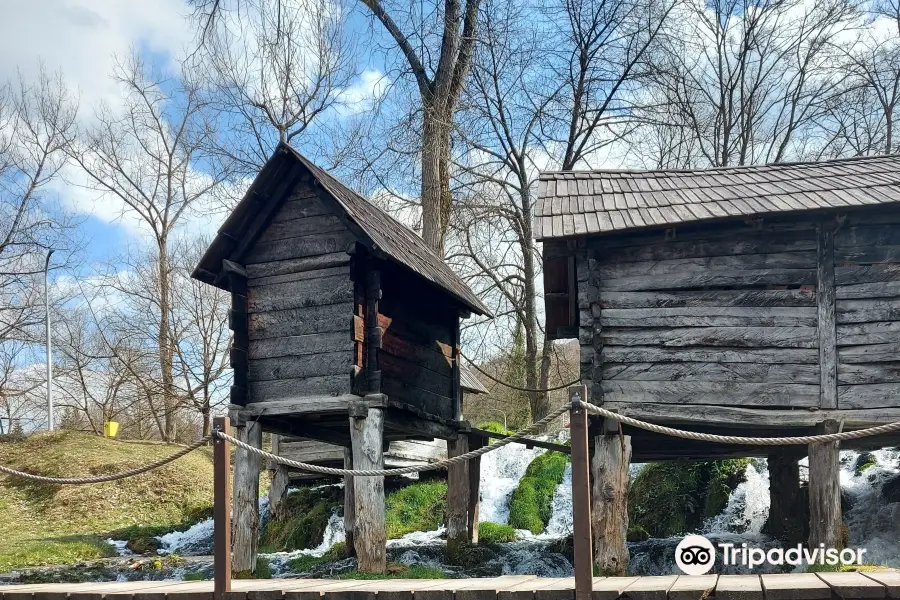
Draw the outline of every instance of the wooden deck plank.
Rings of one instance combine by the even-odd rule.
[[[834,594],[841,598],[852,599],[877,599],[887,597],[887,588],[881,583],[856,572],[822,572],[817,574],[824,582],[830,586]]]
[[[664,576],[642,576],[636,581],[624,589],[624,596],[632,600],[666,600],[670,589],[678,579],[678,575],[668,575]]]
[[[592,600],[615,600],[621,596],[627,587],[637,581],[641,577],[606,577],[602,578],[593,578]]]
[[[831,598],[831,588],[813,573],[789,573],[785,574],[762,574],[761,578],[766,600],[827,600]]]
[[[701,600],[710,595],[715,588],[718,579],[718,575],[706,575],[698,576],[680,575],[669,590],[668,595],[668,600]]]
[[[878,571],[874,572],[864,572],[861,574],[880,583],[885,586],[887,597],[892,598],[900,598],[900,574],[896,571]]]
[[[718,579],[715,591],[716,600],[763,600],[764,596],[759,576],[757,575],[721,575]]]

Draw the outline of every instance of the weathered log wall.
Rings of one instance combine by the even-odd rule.
[[[837,343],[837,406],[841,409],[876,408],[900,406],[900,212],[881,213],[876,217],[850,213],[835,233],[835,264]]]
[[[727,224],[590,239],[575,251],[579,294],[582,377],[592,382],[592,398],[608,402],[776,407],[819,407],[820,386],[817,294],[818,225],[810,219],[769,224],[751,223]]]
[[[390,401],[408,404],[432,415],[445,419],[455,419],[457,408],[458,374],[453,367],[454,348],[458,323],[458,311],[427,286],[396,268],[386,266],[383,275],[383,295],[379,305],[379,324],[383,333],[379,361],[382,377],[382,390]]]
[[[249,359],[248,376],[250,402],[256,402],[350,393],[354,350],[352,335],[354,287],[350,274],[350,256],[347,252],[354,243],[354,236],[316,196],[315,190],[301,182],[274,216],[273,220],[247,254]]]
[[[773,408],[874,409],[900,406],[900,257],[900,211],[873,210],[802,216],[644,232],[545,244],[545,256],[576,254],[582,378],[592,383],[592,398],[612,403],[685,404]]]

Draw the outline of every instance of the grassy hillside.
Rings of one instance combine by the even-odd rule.
[[[104,540],[108,538],[130,539],[158,532],[170,531],[210,512],[212,499],[212,463],[210,449],[200,449],[166,466],[146,474],[120,481],[86,486],[59,486],[40,484],[0,474],[0,553],[0,573],[19,567],[71,563],[81,560],[114,555],[114,551]],[[74,432],[37,433],[23,441],[0,440],[0,464],[20,470],[52,476],[85,476],[117,472],[142,465],[172,454],[179,447],[151,442],[122,442]]]

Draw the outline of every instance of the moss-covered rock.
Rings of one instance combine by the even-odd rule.
[[[337,511],[342,511],[343,503],[343,490],[335,486],[326,486],[313,488],[307,487],[287,495],[283,516],[269,521],[262,544],[270,551],[286,551],[313,548],[322,543],[327,525],[331,515]]]
[[[482,430],[487,431],[501,435],[508,436],[514,432],[509,431],[503,424],[496,421],[487,421],[489,422],[484,422],[477,425],[477,428]]]
[[[515,541],[516,537],[515,528],[510,525],[501,524],[490,522],[480,522],[478,528],[479,544],[495,544]]]
[[[627,542],[638,542],[645,541],[651,537],[649,533],[643,527],[639,526],[630,526],[627,532],[626,536]]]
[[[653,463],[644,468],[635,478],[629,490],[629,518],[633,528],[641,528],[652,537],[667,537],[695,531],[707,520],[723,510],[731,492],[744,478],[749,459],[687,463],[679,462]]]
[[[444,523],[445,519],[447,500],[447,483],[443,481],[426,481],[412,484],[389,492],[385,497],[386,509],[385,519],[388,539],[394,539],[414,531],[429,531],[437,529]]]
[[[536,535],[544,531],[551,516],[553,498],[556,488],[562,481],[568,459],[566,455],[555,452],[546,452],[536,457],[529,465],[518,486],[511,496],[509,523],[514,529],[527,529]]]

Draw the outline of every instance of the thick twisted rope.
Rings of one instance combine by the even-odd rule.
[[[582,401],[578,403],[587,412],[617,421],[623,424],[668,436],[698,441],[725,444],[769,446],[803,445],[821,443],[838,442],[893,432],[900,430],[900,422],[896,422],[854,431],[806,436],[784,437],[749,437],[720,435],[688,431],[672,428],[650,423],[616,413],[589,403]]]
[[[18,477],[42,483],[53,484],[80,485],[102,483],[133,477],[163,466],[176,460],[195,450],[210,441],[211,435],[198,440],[169,456],[154,462],[129,470],[117,473],[93,477],[61,478],[43,476],[16,470],[0,465],[0,473]]]
[[[530,388],[517,386],[504,381],[490,374],[485,371],[471,359],[461,352],[459,354],[473,367],[482,375],[499,384],[511,389],[524,392],[529,392],[544,393],[567,388],[580,383],[580,378],[571,382],[548,388]]]
[[[541,430],[561,415],[570,410],[571,404],[564,404],[559,407],[542,419],[520,431],[481,448],[434,463],[387,469],[367,470],[345,469],[332,468],[295,461],[259,449],[220,431],[215,431],[214,435],[252,453],[277,463],[299,470],[337,476],[395,476],[443,469],[451,465],[479,457],[487,453],[513,443],[522,441],[527,436]]]

